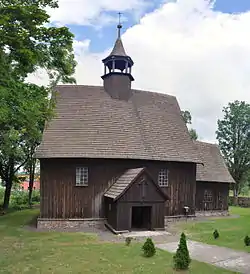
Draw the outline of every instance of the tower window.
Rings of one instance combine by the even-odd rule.
[[[168,185],[168,170],[166,169],[161,169],[158,174],[158,182],[159,186],[163,187],[167,187]]]

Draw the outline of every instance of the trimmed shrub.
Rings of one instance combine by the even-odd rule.
[[[250,246],[250,237],[247,235],[244,239],[245,246]]]
[[[179,245],[177,250],[176,253],[173,258],[174,264],[174,268],[177,270],[186,270],[188,269],[191,262],[190,256],[189,253],[187,246],[186,237],[184,233],[182,233],[180,239]]]
[[[220,238],[219,237],[219,233],[217,229],[215,229],[213,233],[213,235],[214,239]]]
[[[144,256],[147,257],[151,257],[155,255],[156,251],[155,246],[151,238],[147,238],[147,239],[144,244],[142,248],[143,250]]]
[[[132,238],[130,237],[126,237],[125,242],[127,247],[128,246],[131,244]]]

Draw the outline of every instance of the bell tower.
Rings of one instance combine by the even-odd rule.
[[[132,94],[131,89],[131,83],[134,79],[131,73],[132,71],[132,67],[134,63],[130,56],[127,55],[124,48],[121,38],[121,32],[122,26],[120,22],[117,27],[118,32],[118,36],[116,41],[114,47],[109,56],[102,60],[104,67],[104,75],[101,77],[104,81],[104,89],[112,98],[122,100],[128,100]]]

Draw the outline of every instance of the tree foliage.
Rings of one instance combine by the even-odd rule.
[[[33,73],[36,69],[41,68],[45,69],[48,73],[52,82],[58,81],[67,82],[74,82],[74,78],[71,77],[75,69],[75,64],[72,45],[73,35],[66,27],[56,28],[58,27],[48,27],[49,20],[49,16],[47,12],[47,8],[58,8],[57,1],[49,0],[2,0],[0,4],[0,51],[6,54],[6,60],[11,67],[11,76],[15,79],[24,79],[29,73]]]
[[[34,174],[35,166],[34,152],[37,146],[40,142],[45,123],[52,115],[53,111],[53,103],[49,98],[51,89],[27,83],[26,79],[29,74],[34,72],[38,69],[42,69],[46,70],[50,78],[50,88],[59,82],[68,83],[76,82],[72,76],[75,70],[76,63],[74,59],[73,48],[73,34],[65,27],[60,28],[48,26],[49,20],[49,16],[47,12],[48,8],[58,8],[57,1],[53,0],[1,0],[0,5],[0,104],[0,176],[4,182],[6,188],[4,200],[4,208],[8,207],[12,185],[15,178],[15,174],[22,166],[26,165],[28,170]]]
[[[224,157],[231,174],[235,181],[234,195],[237,196],[244,182],[248,176],[250,168],[250,105],[243,101],[234,101],[233,103],[229,103],[228,106],[223,108],[224,118],[218,121],[218,129],[216,133],[220,148]]]
[[[191,124],[192,122],[192,117],[189,111],[185,110],[187,111],[181,111],[182,116],[186,124]]]
[[[197,140],[198,139],[198,135],[195,129],[191,128],[190,130],[189,128],[189,133],[192,140]]]
[[[26,84],[18,82],[13,82],[13,85],[8,88],[0,88],[0,100],[1,104],[0,117],[0,175],[4,182],[6,187],[6,193],[4,203],[4,209],[8,206],[11,188],[15,177],[15,174],[21,166],[23,166],[34,155],[30,155],[31,146],[37,146],[41,138],[44,123],[52,114],[52,106],[49,102],[48,93],[48,89],[31,84]]]
[[[186,125],[191,124],[192,124],[192,117],[190,112],[186,110],[187,111],[181,111],[181,114],[183,119],[186,124]],[[195,129],[191,128],[190,127],[189,132],[190,136],[192,140],[196,140],[198,139],[198,135]]]

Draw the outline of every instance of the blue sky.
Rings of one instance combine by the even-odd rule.
[[[244,12],[248,10],[250,10],[250,1],[248,0],[217,0],[216,3],[215,9],[224,12],[231,13],[235,13]]]
[[[77,40],[81,40],[90,39],[91,41],[90,48],[89,48],[91,52],[99,52],[112,46],[113,42],[116,37],[116,23],[107,26],[100,28],[102,29],[97,29],[91,26],[75,25],[67,25],[74,34]],[[217,0],[214,9],[221,12],[226,13],[238,13],[245,12],[250,10],[250,0]],[[135,18],[129,13],[124,12],[124,16],[126,17],[126,21],[123,24],[123,31],[132,26],[138,22],[139,18]],[[162,0],[152,0],[149,6],[145,9],[141,15],[141,17],[147,13],[151,12],[160,7],[164,1]],[[118,16],[116,12],[106,12],[106,14],[113,16]],[[169,2],[174,2],[174,0],[169,0]]]

